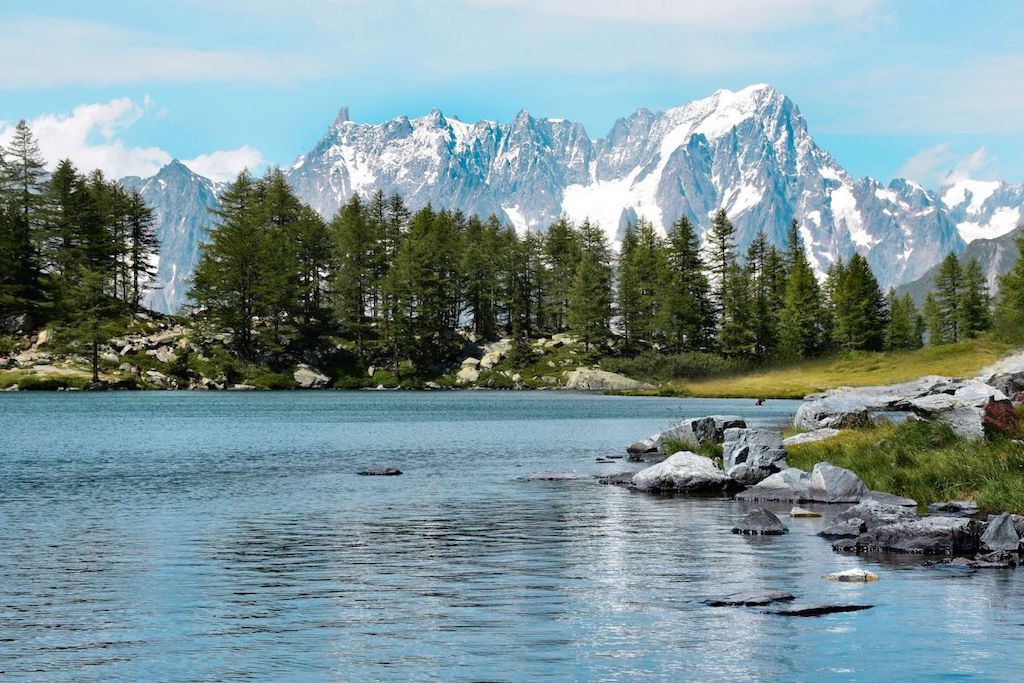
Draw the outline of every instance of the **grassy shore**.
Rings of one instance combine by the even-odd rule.
[[[650,393],[713,398],[724,397],[753,398],[801,398],[810,393],[840,386],[863,386],[895,383],[915,379],[924,375],[940,375],[963,377],[975,375],[984,367],[993,363],[1010,350],[1008,345],[988,339],[978,339],[963,343],[929,347],[915,351],[882,353],[870,352],[857,352],[790,365],[765,368],[749,372],[692,381],[668,381],[659,391]]]
[[[911,422],[900,425],[886,425],[864,430],[850,430],[825,441],[788,447],[787,463],[809,471],[816,463],[824,461],[853,470],[870,488],[913,498],[923,505],[946,500],[973,499],[982,509],[992,512],[1009,511],[1024,514],[1024,444],[1004,436],[996,436],[984,441],[969,441],[958,438],[947,425],[938,423]]]

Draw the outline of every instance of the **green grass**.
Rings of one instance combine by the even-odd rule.
[[[1024,514],[1024,446],[1004,436],[996,436],[986,441],[968,441],[956,437],[948,426],[940,423],[911,422],[901,425],[886,425],[864,430],[850,430],[825,441],[788,447],[787,463],[809,471],[816,463],[824,461],[852,470],[871,488],[913,498],[923,505],[934,502],[957,499],[973,499],[982,509],[992,512],[1010,511]]]
[[[53,373],[46,375],[39,375],[29,371],[18,370],[0,371],[0,389],[5,389],[17,384],[20,390],[55,390],[61,388],[83,388],[90,383],[91,378],[88,374],[71,371],[64,373]]]
[[[699,397],[780,398],[801,398],[810,393],[840,386],[862,386],[903,382],[929,374],[959,377],[972,376],[1010,351],[1008,345],[988,339],[978,339],[967,342],[930,347],[914,351],[880,353],[876,352],[852,352],[837,356],[703,380],[669,382],[654,393]]]

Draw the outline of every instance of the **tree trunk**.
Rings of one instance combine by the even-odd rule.
[[[99,344],[98,340],[94,337],[92,341],[92,356],[91,360],[92,370],[92,383],[99,383],[99,354],[98,350]]]

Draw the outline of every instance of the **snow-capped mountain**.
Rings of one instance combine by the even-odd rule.
[[[199,257],[199,250],[208,229],[214,222],[213,210],[218,206],[217,195],[220,189],[217,183],[194,172],[177,160],[173,160],[149,178],[127,177],[119,181],[127,190],[139,190],[146,202],[156,213],[156,232],[161,244],[155,286],[146,291],[145,305],[160,312],[173,313],[187,300],[189,280]]]
[[[796,217],[813,263],[822,274],[837,257],[864,254],[885,287],[916,280],[950,251],[960,252],[974,239],[1006,234],[1024,214],[1024,186],[961,180],[933,193],[901,178],[885,185],[871,178],[853,178],[831,155],[817,146],[797,105],[770,85],[754,85],[736,92],[721,90],[707,98],[657,113],[642,109],[616,122],[606,137],[593,140],[581,124],[520,112],[511,123],[467,123],[436,110],[421,118],[398,117],[382,124],[355,124],[344,107],[318,143],[286,172],[298,195],[328,219],[355,193],[400,192],[413,209],[428,204],[499,217],[520,230],[543,230],[561,214],[598,221],[616,243],[628,223],[644,216],[663,229],[683,215],[705,230],[717,208],[725,208],[738,229],[738,244],[743,249],[761,228],[780,245],[790,221]],[[202,226],[209,225],[216,187],[190,172],[171,179],[166,169],[144,182],[158,211],[166,239],[160,277],[166,288],[152,300],[172,309],[182,300],[181,282],[190,275]]]

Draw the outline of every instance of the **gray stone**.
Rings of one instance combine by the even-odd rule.
[[[706,605],[714,607],[733,606],[764,606],[776,602],[792,601],[796,598],[790,593],[784,591],[757,590],[734,593],[721,598],[704,601]]]
[[[823,462],[815,465],[810,476],[809,487],[809,499],[818,502],[858,502],[868,491],[867,487],[854,473],[849,470]]]
[[[868,530],[864,520],[857,518],[850,518],[842,520],[834,520],[817,535],[831,539],[846,538],[855,538]]]
[[[825,428],[837,429],[862,427],[870,425],[870,412],[867,406],[856,396],[833,396],[812,401],[806,402],[799,407],[794,418],[793,425],[799,429],[814,430]]]
[[[533,472],[521,478],[524,481],[560,481],[577,480],[583,478],[579,474],[573,471],[563,472],[553,472],[545,471],[543,472]]]
[[[632,484],[637,490],[653,492],[688,492],[729,490],[739,485],[734,480],[716,466],[712,459],[687,451],[680,451],[661,462],[638,472],[632,477]]]
[[[821,518],[821,513],[809,510],[795,505],[789,512],[790,517],[797,518]]]
[[[842,430],[828,427],[823,427],[791,436],[784,439],[782,443],[783,447],[817,442],[831,438],[841,433]]]
[[[918,516],[915,510],[904,506],[881,503],[873,500],[864,500],[841,512],[835,517],[835,521],[840,521],[852,519],[859,519],[865,524],[867,529],[871,529],[886,525],[916,520]]]
[[[1007,372],[993,375],[985,382],[1001,392],[1012,400],[1018,403],[1024,402],[1024,372]]]
[[[895,495],[890,493],[878,491],[870,491],[862,497],[862,501],[869,500],[889,505],[895,505],[914,508],[917,508],[917,500]]]
[[[771,475],[757,484],[737,494],[735,498],[745,500],[801,502],[810,500],[809,493],[810,474],[797,468],[788,468],[778,473]]]
[[[177,360],[177,356],[170,346],[162,346],[157,349],[153,355],[162,363],[172,363]]]
[[[1019,551],[1021,536],[1015,527],[1013,517],[1010,513],[1004,512],[989,522],[985,531],[980,540],[980,548],[982,552],[1011,551]]]
[[[928,509],[930,513],[948,516],[970,517],[977,514],[981,511],[973,501],[967,500],[961,501],[948,501],[929,504]]]
[[[879,577],[876,573],[860,568],[853,568],[827,574],[823,577],[829,580],[846,583],[865,583],[878,581]]]
[[[836,551],[909,553],[922,554],[963,554],[977,551],[983,528],[981,523],[973,519],[938,516],[934,516],[915,520],[885,525],[867,531],[855,539],[839,541],[832,546]]]
[[[653,385],[629,378],[623,375],[602,370],[596,368],[580,367],[568,373],[565,385],[565,389],[580,391],[628,391],[654,389]]]
[[[299,364],[293,374],[293,378],[295,382],[299,387],[307,389],[322,388],[328,385],[330,378],[316,370],[316,369],[304,364]]]
[[[723,465],[727,473],[741,483],[748,485],[756,484],[773,474],[786,468],[786,452],[782,446],[782,437],[779,432],[761,429],[729,428],[724,431],[723,456]]]
[[[736,526],[732,530],[733,534],[756,535],[781,535],[787,533],[788,529],[775,514],[766,509],[762,508],[751,512]]]

